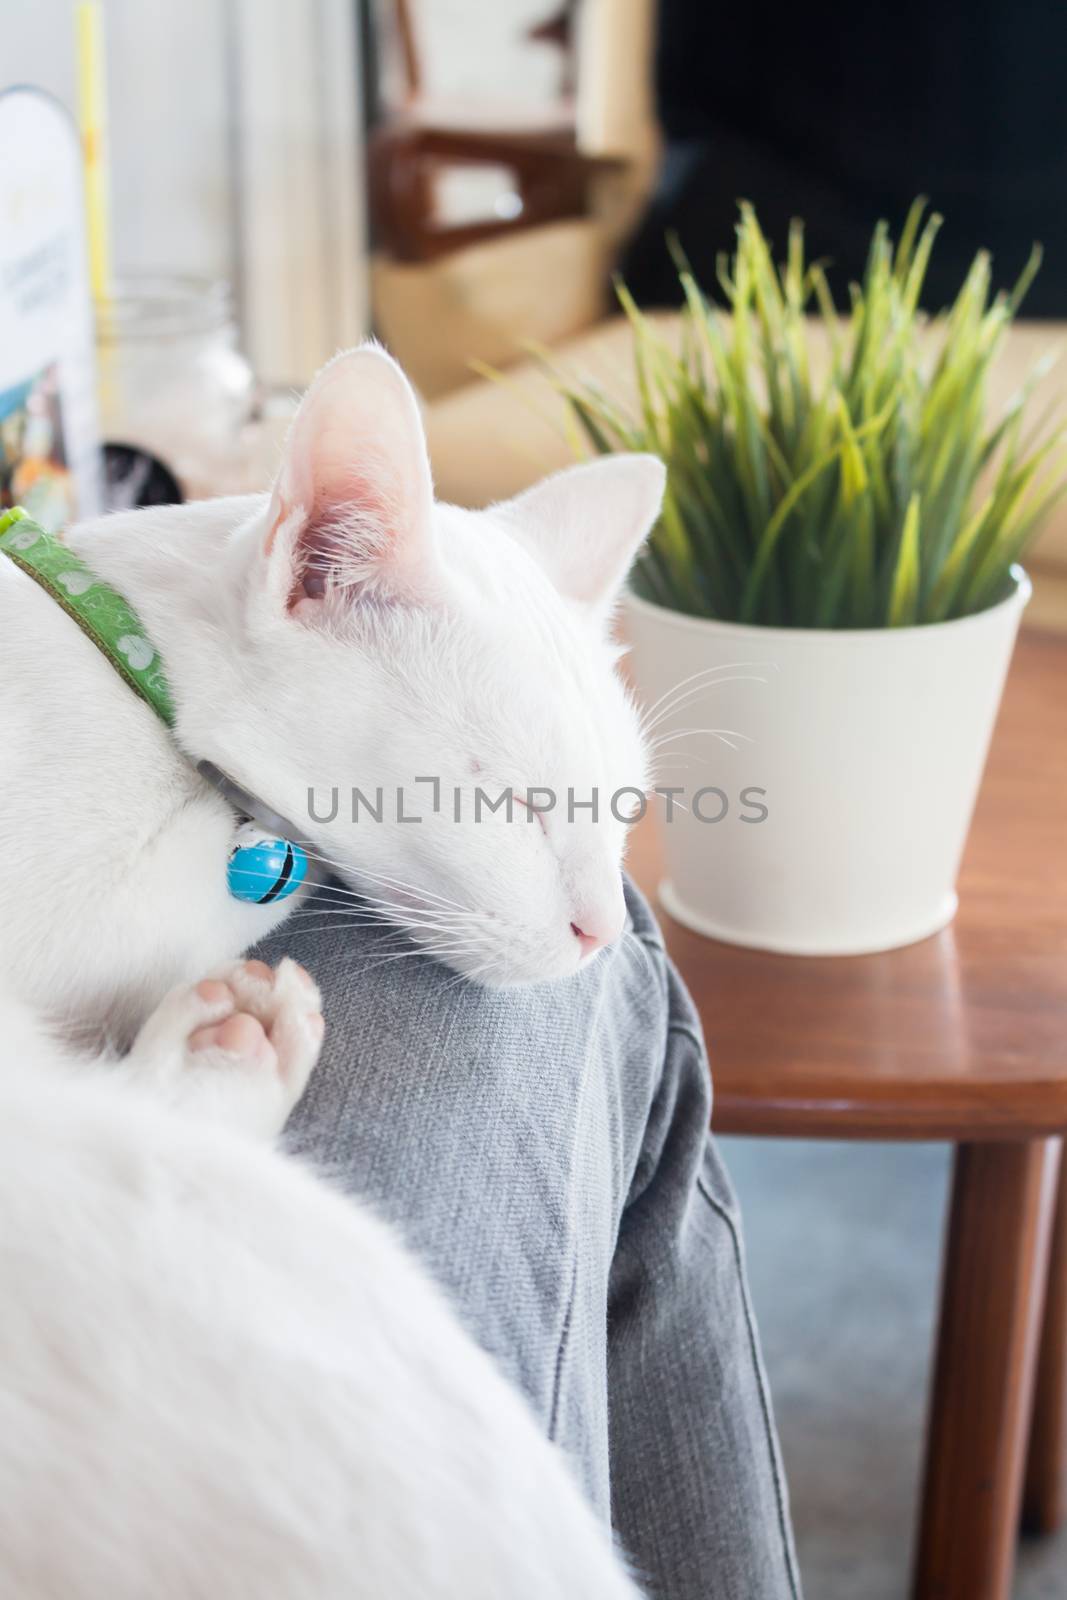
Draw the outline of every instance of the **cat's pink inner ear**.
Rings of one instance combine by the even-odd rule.
[[[432,542],[432,488],[421,421],[415,399],[400,369],[379,349],[367,347],[335,359],[312,384],[294,422],[268,516],[265,552],[269,562],[287,564],[281,587],[289,612],[308,616],[327,599],[337,604],[352,603],[371,588],[396,595],[411,594],[427,581],[434,564]]]
[[[272,496],[268,521],[268,529],[264,545],[264,554],[269,558],[273,555],[279,533],[294,514],[294,508],[279,487]]]

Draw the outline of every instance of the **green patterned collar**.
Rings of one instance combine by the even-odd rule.
[[[89,566],[53,535],[44,531],[19,507],[0,513],[0,549],[54,598],[107,657],[126,682],[147,702],[169,728],[174,726],[174,707],[162,662],[135,613],[122,596],[96,576]]]

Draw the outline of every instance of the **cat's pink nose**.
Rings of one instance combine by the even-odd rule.
[[[606,920],[603,924],[588,917],[583,917],[584,927],[573,920],[570,925],[571,930],[579,943],[583,957],[613,942],[621,931],[621,922],[616,926],[608,926]]]

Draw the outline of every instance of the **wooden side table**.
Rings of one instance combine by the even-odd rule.
[[[1064,1514],[1067,1437],[1067,1170],[1060,1172],[1061,1135],[1067,1127],[1067,639],[1023,633],[1010,676],[962,873],[959,916],[951,927],[918,945],[881,955],[840,959],[782,957],[730,947],[696,936],[663,917],[668,946],[702,1013],[715,1081],[714,1127],[721,1133],[839,1139],[948,1139],[956,1145],[913,1591],[916,1600],[1008,1600],[1020,1514],[1035,1531],[1052,1531]],[[660,873],[657,831],[649,818],[634,834],[631,868],[647,892],[653,893]]]

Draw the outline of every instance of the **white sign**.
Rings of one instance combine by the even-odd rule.
[[[49,529],[98,512],[101,507],[99,450],[96,417],[93,327],[85,254],[85,225],[80,148],[77,132],[67,113],[45,93],[19,87],[0,94],[0,511],[18,503]]]

